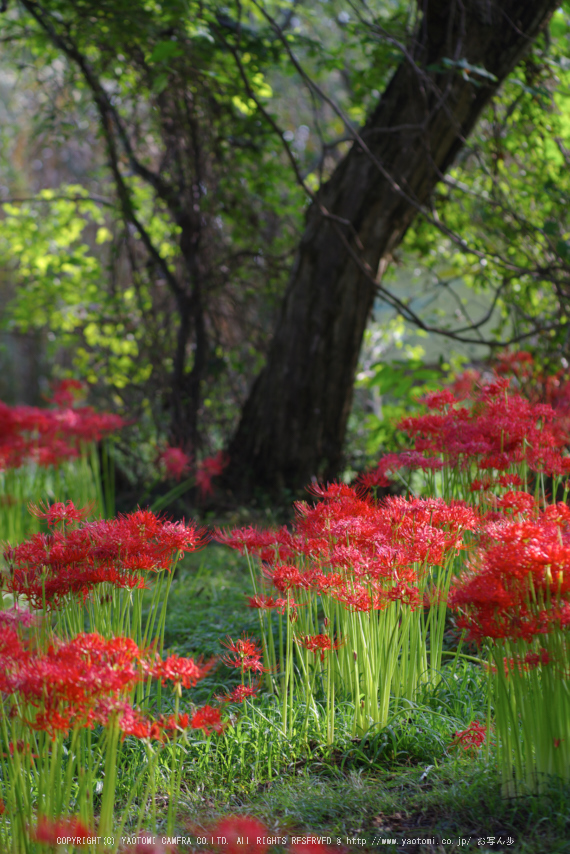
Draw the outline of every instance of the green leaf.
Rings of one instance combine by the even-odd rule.
[[[149,61],[154,63],[167,62],[172,59],[181,56],[184,52],[180,45],[176,42],[171,40],[172,41],[160,41],[155,47],[149,58]]]

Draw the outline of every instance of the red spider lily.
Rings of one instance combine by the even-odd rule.
[[[523,351],[510,352],[506,350],[497,354],[494,369],[498,375],[504,375],[511,374],[517,377],[524,376],[528,376],[532,373],[534,361],[533,356],[529,352]]]
[[[287,560],[294,556],[293,546],[293,539],[290,533],[284,528],[274,531],[260,531],[250,526],[242,529],[234,529],[228,533],[217,528],[214,536],[216,540],[237,550],[242,554],[247,553],[258,556],[263,560],[272,563],[277,556],[280,560]]]
[[[287,598],[277,598],[275,601],[275,608],[279,613],[283,614],[287,611],[289,611],[289,618],[292,623],[297,620],[297,609],[301,607],[305,607],[306,603],[295,602],[291,596]]]
[[[182,476],[188,475],[191,469],[192,460],[192,456],[186,453],[182,448],[172,447],[169,446],[161,453],[158,459],[159,464],[163,466],[167,475],[181,481]]]
[[[109,414],[99,414],[89,407],[46,409],[22,406],[10,407],[0,401],[0,468],[17,468],[31,460],[42,466],[58,465],[64,460],[78,456],[82,444],[100,440],[105,436],[120,429],[125,423],[120,417]]]
[[[335,598],[344,605],[348,610],[356,612],[367,612],[373,610],[374,606],[374,599],[369,590],[359,585],[354,584],[351,589],[345,588],[335,592]]]
[[[316,634],[318,635],[301,637],[296,639],[299,644],[308,650],[316,654],[320,654],[320,660],[324,662],[325,651],[338,650],[345,642],[345,640],[338,640],[333,641],[328,635],[322,634]]]
[[[479,640],[483,637],[521,639],[529,641],[538,634],[548,633],[558,626],[567,625],[570,615],[570,528],[568,521],[568,508],[563,505],[550,508],[532,520],[491,522],[486,525],[486,543],[472,562],[467,573],[457,582],[450,598],[450,605],[460,612],[457,625],[467,629],[472,639]]]
[[[248,607],[257,609],[266,610],[264,609],[270,610],[275,608],[277,604],[273,597],[261,595],[256,595],[252,597],[248,597]]]
[[[327,574],[315,573],[312,580],[314,589],[320,592],[324,592],[345,586],[345,580],[340,573],[329,573]]]
[[[269,841],[270,837],[267,827],[259,820],[251,816],[241,815],[222,817],[210,830],[211,835],[217,838],[222,837],[225,841],[220,849],[226,854],[265,854],[269,849],[270,845]]]
[[[47,845],[54,846],[58,846],[61,837],[73,837],[75,845],[83,846],[89,844],[94,835],[93,833],[79,817],[61,817],[54,820],[44,816],[38,818],[37,826],[31,835],[34,841]]]
[[[152,675],[192,685],[209,670],[209,664],[201,665],[190,659],[176,659],[165,667],[155,653],[142,650],[130,638],[118,637],[106,639],[97,634],[81,634],[69,641],[58,643],[42,652],[21,641],[14,630],[9,629],[0,634],[0,691],[23,699],[29,706],[18,713],[24,723],[34,729],[46,731],[54,738],[58,732],[67,734],[72,727],[107,723],[116,718],[123,734],[162,740],[164,732],[176,727],[185,728],[188,722],[183,716],[155,721],[142,717],[127,701],[134,687]]]
[[[529,669],[535,668],[541,665],[546,665],[550,663],[550,654],[546,649],[542,649],[538,652],[534,653],[530,652],[525,655],[525,663]]]
[[[27,627],[38,624],[38,616],[20,608],[17,606],[12,606],[11,608],[4,610],[0,610],[0,631],[11,626],[18,626]]]
[[[197,710],[192,717],[190,724],[192,729],[201,729],[206,735],[210,735],[214,733],[218,734],[222,734],[227,727],[227,722],[222,722],[220,709],[205,705]]]
[[[158,662],[152,669],[152,675],[156,678],[161,680],[164,685],[166,681],[170,681],[177,685],[186,688],[190,688],[194,686],[216,666],[216,659],[211,659],[205,663],[200,660],[196,661],[190,658],[183,658],[173,654],[168,656],[166,660]]]
[[[498,485],[505,487],[512,486],[522,486],[523,482],[519,475],[515,474],[505,474],[498,477],[497,481]]]
[[[16,753],[21,755],[25,755],[29,757],[33,760],[40,758],[39,755],[31,752],[31,745],[19,739],[14,746],[14,742],[9,742],[8,746],[9,754],[3,753],[1,754],[3,757],[12,756]]]
[[[245,699],[258,697],[259,684],[251,686],[241,685],[236,686],[229,694],[216,697],[220,702],[228,702],[243,703]]]
[[[67,503],[57,502],[51,505],[41,504],[39,505],[29,504],[28,509],[31,515],[45,519],[49,527],[53,527],[59,524],[64,525],[82,521],[88,517],[92,511],[93,505],[82,508],[76,508],[70,499]]]
[[[296,566],[288,565],[279,565],[272,570],[266,569],[264,574],[274,585],[282,593],[292,589],[292,588],[304,586],[304,580],[302,575]]]
[[[196,483],[203,498],[213,492],[212,481],[214,477],[219,476],[227,466],[229,462],[228,456],[222,452],[219,452],[215,455],[204,459],[198,464],[196,474]]]
[[[234,641],[227,635],[226,641],[221,643],[238,659],[242,659],[253,656],[258,658],[262,653],[262,651],[255,640],[243,633],[241,637],[238,640]]]
[[[481,375],[477,370],[469,369],[455,377],[455,378],[450,385],[450,389],[458,400],[462,400],[471,396],[475,391],[481,380]]]
[[[146,717],[125,703],[120,708],[120,715],[117,720],[124,739],[127,736],[133,736],[140,740],[147,739],[163,742],[168,735],[188,729],[192,720],[187,713],[170,716],[166,718],[161,717],[157,720],[152,720]],[[115,703],[114,710],[119,710],[119,706]]]
[[[262,651],[255,641],[244,634],[241,638],[235,641],[228,637],[226,642],[222,644],[230,651],[230,655],[223,656],[222,660],[226,666],[240,669],[242,672],[252,671],[258,673],[270,672],[261,664]]]
[[[524,673],[535,669],[541,666],[545,666],[551,663],[552,659],[550,653],[546,650],[542,648],[537,652],[527,652],[524,656],[514,657],[504,657],[502,661],[503,671],[507,678],[516,671],[520,675]],[[491,664],[490,668],[494,674],[497,668]]]
[[[163,726],[161,721],[154,721],[149,719],[133,708],[127,703],[120,704],[114,703],[107,706],[107,711],[120,712],[118,719],[118,724],[124,739],[127,736],[132,736],[140,740],[154,740],[162,742],[164,738]]]
[[[444,465],[464,467],[474,463],[481,469],[496,469],[505,472],[510,465],[526,461],[531,469],[549,474],[566,474],[570,463],[561,453],[568,444],[568,430],[549,404],[531,402],[509,388],[509,379],[499,379],[474,393],[472,405],[469,409],[448,390],[430,395],[424,401],[431,411],[424,415],[407,418],[400,423],[400,428],[415,440],[415,451],[389,455],[381,460],[376,470],[362,477],[359,482],[366,487],[401,468],[427,468]]]
[[[530,513],[538,508],[533,496],[525,492],[519,492],[510,491],[496,500],[497,507],[503,510],[512,510],[519,514]]]
[[[386,597],[388,601],[399,601],[408,606],[414,611],[422,605],[422,598],[417,587],[415,587],[406,582],[401,581],[396,583],[394,587],[387,592]]]
[[[85,599],[93,587],[103,582],[129,589],[145,586],[140,572],[167,570],[180,553],[198,549],[203,543],[202,534],[194,525],[164,521],[148,510],[137,510],[136,512],[109,520],[86,521],[80,528],[35,535],[29,540],[4,552],[10,571],[7,588],[12,593],[25,596],[34,608],[55,608],[70,595],[78,595]],[[63,511],[59,507],[53,515],[60,518]],[[68,512],[74,516],[75,510],[72,504]],[[45,508],[46,517],[51,514],[51,508]]]
[[[53,385],[50,401],[57,406],[65,408],[71,407],[85,394],[86,388],[81,381],[73,379],[64,379]]]
[[[466,730],[455,732],[454,737],[449,747],[461,746],[466,751],[478,750],[485,742],[487,738],[487,727],[474,720]]]
[[[408,642],[402,631],[403,609],[420,612],[426,589],[434,601],[428,601],[430,633],[440,639],[452,559],[464,546],[464,532],[480,527],[480,514],[462,502],[447,503],[440,499],[428,499],[391,497],[378,502],[362,495],[348,484],[334,484],[312,486],[310,491],[322,499],[314,504],[297,503],[293,532],[234,531],[219,538],[227,545],[261,556],[264,577],[279,591],[268,599],[265,593],[250,600],[252,606],[274,605],[274,610],[287,611],[289,618],[304,625],[296,635],[310,633],[310,609],[318,604],[317,597],[327,598],[338,618],[337,631],[342,635],[352,634],[348,627],[353,621],[344,611],[363,615],[362,624],[374,631],[382,631],[381,626],[396,619],[395,627],[388,630],[396,636],[394,660],[408,656],[408,649],[400,651]],[[384,665],[380,660],[383,653],[374,658],[374,675],[368,679],[359,663],[354,666],[354,680],[365,684],[365,698],[376,695],[382,670],[393,674],[396,665],[391,661]],[[361,716],[359,703],[356,727],[362,726],[366,717],[375,714],[384,715],[389,703],[389,684],[381,705],[371,706]],[[435,674],[439,667],[439,645],[424,654]],[[347,660],[365,654],[359,637],[353,637]],[[434,600],[431,589],[436,582],[445,588],[442,599]],[[225,662],[244,671],[246,665],[240,656]],[[246,664],[260,673],[262,663],[256,658]],[[411,693],[419,674],[407,681]],[[327,649],[319,649],[315,640],[315,652],[323,657]],[[281,548],[287,549],[291,556],[283,561]],[[268,655],[274,656],[272,645],[267,643]],[[284,721],[289,709],[284,700]],[[432,571],[433,565],[442,565],[442,570]],[[411,620],[419,625],[421,620],[414,616]],[[262,625],[270,623],[270,615]]]
[[[388,488],[392,485],[390,479],[383,473],[381,468],[377,466],[377,469],[367,472],[359,476],[358,483],[361,490],[366,493],[376,488]]]
[[[477,492],[489,490],[496,482],[495,480],[488,475],[485,475],[481,478],[477,478],[472,481],[470,487],[470,492]]]

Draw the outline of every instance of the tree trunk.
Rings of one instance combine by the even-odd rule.
[[[322,187],[307,214],[306,225],[265,367],[254,384],[229,449],[230,465],[225,481],[235,492],[248,492],[256,486],[269,491],[301,488],[314,477],[328,479],[338,475],[360,346],[376,293],[375,276],[379,277],[391,253],[402,239],[419,206],[426,204],[439,179],[451,164],[490,99],[527,50],[558,4],[555,0],[424,0],[415,39],[360,135],[367,151],[356,141],[328,182]],[[498,82],[457,66],[461,60],[492,73]]]

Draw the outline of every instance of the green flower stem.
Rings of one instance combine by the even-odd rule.
[[[116,718],[112,718],[106,728],[107,734],[105,748],[105,777],[104,781],[99,824],[99,834],[103,836],[112,834],[113,829],[113,822],[115,802],[117,755],[119,748],[119,740],[120,732]]]

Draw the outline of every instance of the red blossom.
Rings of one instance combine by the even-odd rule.
[[[85,600],[93,587],[104,582],[128,589],[145,586],[140,573],[169,569],[179,554],[197,549],[203,545],[202,533],[193,525],[163,520],[148,510],[138,510],[133,513],[112,519],[83,523],[79,528],[53,531],[49,534],[39,533],[18,546],[6,550],[5,558],[10,570],[7,590],[19,596],[25,596],[33,607],[50,609],[59,606],[69,596],[79,596]],[[77,514],[73,505],[58,505],[54,511],[50,508],[44,509],[45,516],[60,520],[64,513]]]
[[[15,605],[8,609],[4,610],[0,610],[0,631],[8,627],[19,625],[23,627],[28,627],[38,623],[38,616]]]
[[[53,527],[59,524],[64,525],[82,521],[87,518],[92,511],[93,505],[80,508],[76,508],[70,499],[67,503],[57,502],[51,505],[41,504],[39,505],[29,504],[28,509],[31,515],[45,519],[49,527]]]
[[[65,408],[73,406],[80,398],[84,396],[86,389],[85,385],[81,381],[74,379],[65,379],[55,383],[52,387],[52,393],[50,401],[57,406]]]
[[[216,697],[220,702],[228,702],[243,703],[245,699],[257,697],[259,689],[259,684],[251,686],[241,685],[236,686],[229,694]]]
[[[560,511],[556,505],[544,512],[520,521],[503,520],[487,523],[485,542],[469,565],[466,573],[456,582],[450,598],[450,605],[459,612],[458,625],[467,629],[471,638],[477,640],[487,637],[532,640],[535,636],[550,632],[556,627],[565,625],[570,601],[570,529],[567,509]]]
[[[259,820],[251,816],[243,815],[236,815],[223,817],[209,830],[210,834],[216,838],[223,837],[225,841],[220,849],[226,854],[266,854],[270,846],[268,840],[269,832],[266,826]]]
[[[167,475],[181,481],[182,476],[188,475],[191,469],[192,460],[192,456],[186,453],[182,448],[172,447],[168,446],[160,455],[158,461],[164,468]]]
[[[205,705],[197,710],[192,717],[190,724],[192,729],[202,729],[206,735],[210,735],[214,733],[218,734],[222,734],[227,727],[227,723],[222,721],[221,716],[220,709]]]
[[[41,466],[57,466],[66,460],[78,456],[83,444],[101,440],[105,436],[120,429],[126,423],[119,417],[111,414],[97,413],[90,407],[45,409],[23,406],[10,407],[0,401],[0,470],[4,468],[18,468],[31,460]]]
[[[38,817],[36,829],[32,832],[32,837],[35,841],[45,845],[56,846],[59,844],[58,840],[62,837],[74,837],[74,844],[81,846],[88,844],[88,840],[93,836],[93,833],[79,817],[60,817],[56,819],[51,819],[45,816]]]
[[[161,680],[164,685],[166,681],[171,681],[177,685],[181,685],[185,688],[189,688],[193,687],[216,666],[216,660],[212,659],[206,662],[200,660],[196,661],[191,658],[183,658],[173,654],[166,658],[166,660],[158,662],[152,670],[152,675],[156,678]]]
[[[67,734],[71,728],[106,724],[115,717],[124,735],[162,740],[164,732],[174,725],[184,727],[184,718],[152,721],[133,709],[128,699],[137,685],[154,674],[192,685],[204,675],[209,666],[199,666],[191,659],[176,658],[176,662],[160,662],[154,652],[141,650],[132,639],[123,637],[104,638],[97,634],[81,634],[68,641],[55,643],[44,652],[35,649],[31,642],[22,642],[12,629],[0,633],[0,692],[20,698],[18,713],[24,723],[33,729],[45,731],[53,737],[60,733]]]
[[[487,738],[487,728],[476,720],[470,724],[468,728],[462,731],[455,732],[454,737],[449,747],[461,746],[466,751],[471,751],[479,749],[485,742]]]
[[[401,468],[428,468],[446,465],[450,467],[469,467],[474,463],[480,469],[494,469],[506,472],[509,466],[526,461],[531,469],[549,474],[567,474],[570,469],[570,461],[562,453],[568,444],[569,430],[561,418],[555,419],[556,412],[547,404],[532,402],[510,389],[508,379],[499,379],[474,391],[471,406],[467,406],[448,389],[428,395],[425,402],[430,410],[427,414],[403,419],[399,425],[415,442],[415,450],[389,455],[381,460],[376,471],[360,477],[360,483],[367,488],[378,482],[385,486],[385,475]]]
[[[222,473],[229,463],[229,458],[222,452],[218,452],[216,455],[205,458],[198,464],[196,474],[196,483],[203,498],[213,492],[212,481],[214,477],[218,476]]]
[[[260,609],[265,609],[270,610],[276,608],[276,602],[273,597],[261,595],[256,595],[252,597],[247,596],[250,609],[251,608]]]
[[[238,659],[241,659],[252,656],[259,656],[263,653],[256,641],[244,633],[238,640],[234,641],[228,636],[225,642],[221,642],[230,652],[234,656]]]
[[[320,655],[320,660],[324,661],[324,655],[325,651],[338,650],[346,641],[337,639],[333,641],[327,634],[319,634],[312,636],[306,636],[297,638],[297,642],[306,649]]]
[[[256,641],[250,638],[244,633],[241,638],[235,641],[228,637],[223,644],[231,653],[222,657],[222,660],[226,666],[240,669],[242,673],[250,671],[258,673],[270,672],[262,665],[261,659],[262,653],[261,648],[257,645]]]

